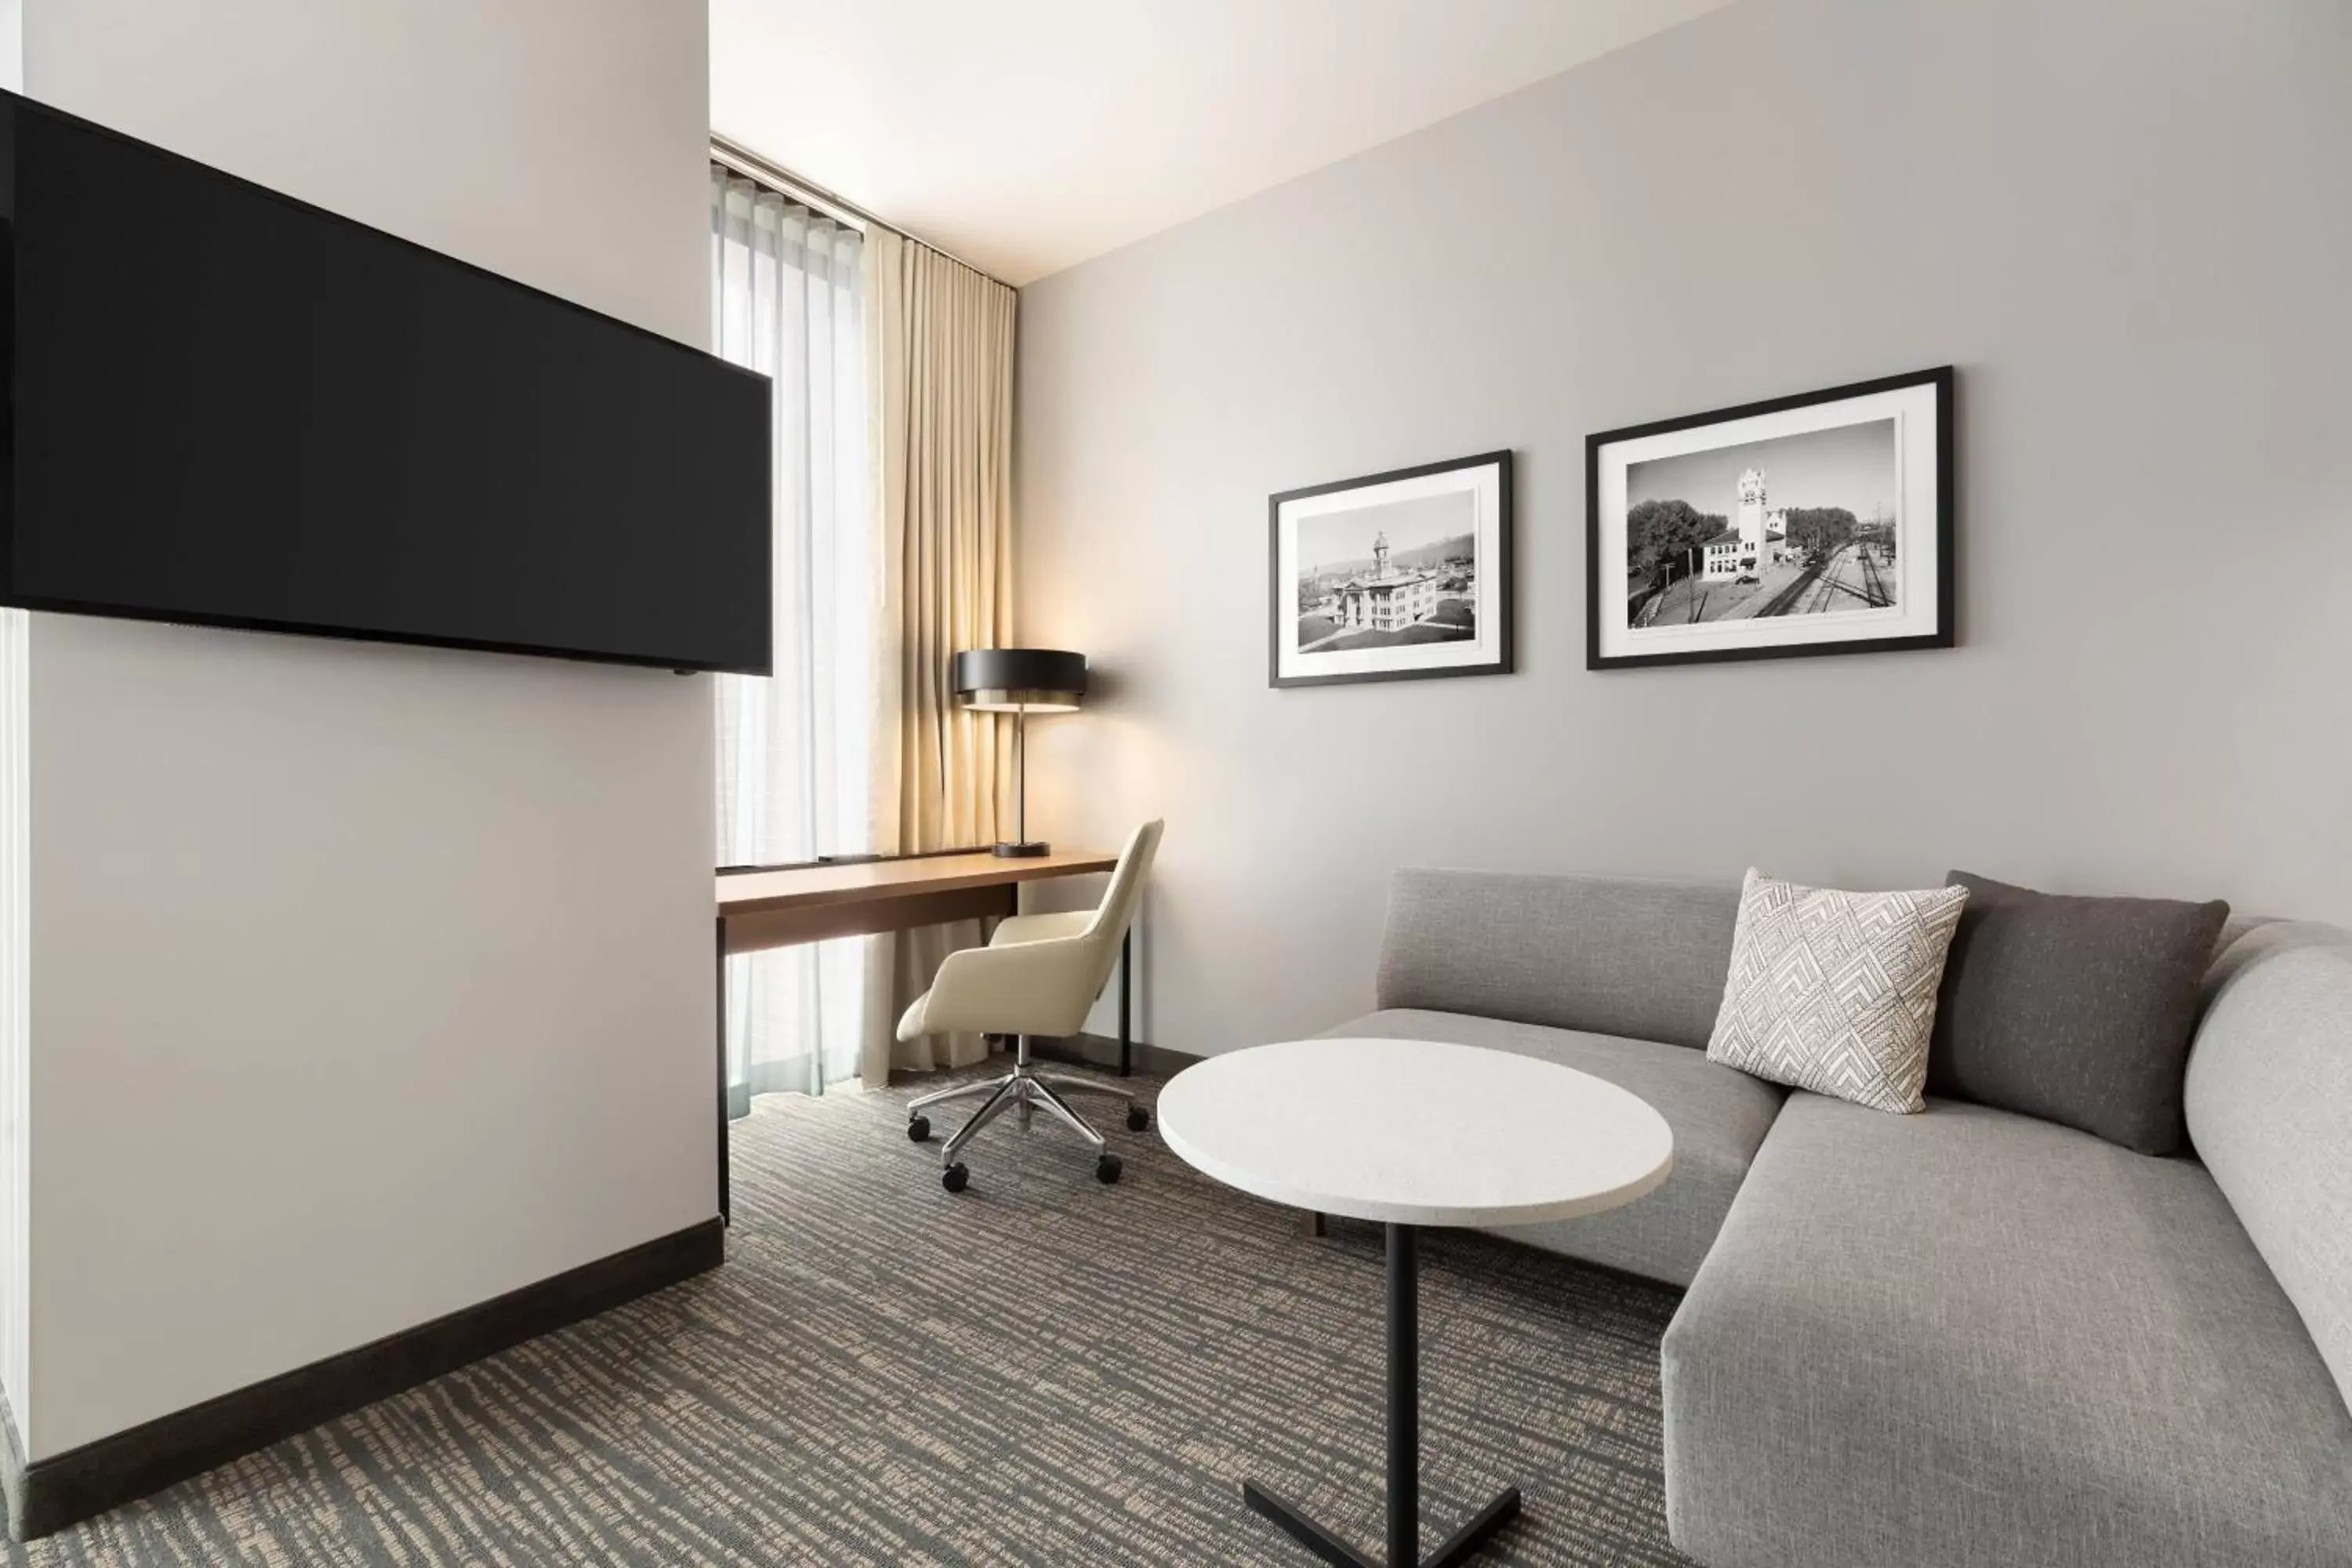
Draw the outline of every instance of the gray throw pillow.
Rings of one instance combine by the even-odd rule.
[[[1928,1064],[1927,1091],[2066,1124],[2147,1155],[2174,1154],[2186,1143],[2183,1095],[2187,1058],[2205,975],[2229,908],[2225,902],[2050,895],[1954,870],[1947,880],[1969,889],[1944,971]]]

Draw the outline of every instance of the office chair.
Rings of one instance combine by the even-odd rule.
[[[1106,1095],[1126,1104],[1128,1128],[1139,1132],[1149,1125],[1149,1115],[1128,1092],[1105,1082],[1033,1071],[1028,1037],[1076,1034],[1108,978],[1136,910],[1164,828],[1157,819],[1139,826],[1129,836],[1099,907],[1091,910],[1008,917],[999,922],[987,946],[956,952],[942,963],[929,990],[909,1005],[897,1027],[900,1041],[932,1033],[971,1031],[1015,1036],[1015,1060],[1010,1075],[920,1096],[908,1105],[908,1136],[919,1143],[931,1137],[928,1109],[953,1100],[987,1096],[977,1113],[950,1138],[942,1151],[942,1184],[950,1193],[964,1190],[970,1174],[959,1156],[977,1131],[1008,1110],[1017,1110],[1024,1128],[1034,1110],[1042,1110],[1075,1131],[1097,1152],[1097,1178],[1107,1184],[1118,1181],[1122,1166],[1103,1138],[1063,1097],[1071,1093]]]

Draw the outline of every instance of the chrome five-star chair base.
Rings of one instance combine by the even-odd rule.
[[[1002,1078],[962,1085],[919,1097],[909,1103],[908,1136],[917,1142],[929,1141],[932,1131],[926,1111],[934,1105],[986,1096],[979,1110],[948,1140],[942,1150],[942,1184],[950,1193],[964,1190],[970,1173],[958,1156],[979,1130],[1009,1110],[1017,1110],[1024,1130],[1039,1109],[1076,1133],[1097,1154],[1096,1175],[1104,1184],[1117,1183],[1123,1168],[1120,1159],[1108,1151],[1106,1140],[1062,1097],[1072,1092],[1108,1096],[1125,1104],[1129,1130],[1141,1131],[1149,1126],[1149,1113],[1136,1104],[1133,1095],[1112,1085],[1068,1076],[1038,1074],[1032,1069],[1027,1035],[1016,1037],[1014,1070]]]

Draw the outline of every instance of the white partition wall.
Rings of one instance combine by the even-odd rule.
[[[711,744],[708,679],[531,659],[39,615],[23,668],[29,757],[31,1048],[0,1108],[30,1102],[29,1355],[13,1294],[0,1300],[8,1392],[34,1461],[698,1224],[717,1213],[712,1156]],[[188,7],[135,0],[23,0],[25,87],[33,97],[691,343],[706,332],[707,30],[703,6],[646,0],[230,0]],[[21,1198],[22,1126],[0,1171],[0,1241]],[[26,795],[0,786],[0,817]]]
[[[29,1217],[29,890],[27,757],[27,649],[29,615],[19,610],[0,610],[0,1391],[21,1441],[28,1416]]]
[[[26,684],[28,616],[19,610],[0,610],[0,1404],[20,1451],[28,1414],[29,1220],[29,942],[26,756],[28,710]],[[0,89],[23,91],[21,0],[0,0]]]

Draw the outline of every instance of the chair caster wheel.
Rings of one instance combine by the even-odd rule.
[[[1116,1155],[1106,1153],[1098,1157],[1095,1172],[1097,1181],[1106,1184],[1113,1184],[1118,1181],[1123,1168],[1121,1161]]]
[[[964,1191],[968,1185],[969,1173],[966,1165],[960,1162],[946,1167],[942,1173],[941,1180],[944,1189],[951,1194]]]
[[[917,1115],[909,1119],[907,1129],[910,1141],[920,1143],[929,1141],[931,1131],[930,1124],[927,1117]]]
[[[1150,1125],[1150,1113],[1141,1107],[1131,1107],[1127,1113],[1127,1125],[1129,1131],[1139,1132],[1146,1131]]]

